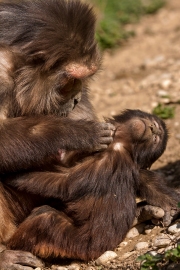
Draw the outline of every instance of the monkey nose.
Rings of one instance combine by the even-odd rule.
[[[162,132],[159,127],[158,123],[155,121],[154,122],[154,123],[149,126],[151,130],[152,133],[158,135],[160,135]]]

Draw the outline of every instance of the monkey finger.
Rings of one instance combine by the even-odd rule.
[[[107,149],[108,145],[107,147],[107,144],[101,144],[97,145],[97,147],[93,150],[98,151],[102,151],[106,149]]]
[[[101,137],[100,140],[100,142],[98,143],[108,145],[113,141],[113,138],[111,137]]]
[[[170,211],[165,211],[165,213],[163,219],[163,225],[167,227],[169,225],[170,225],[173,218],[171,215]]]
[[[101,133],[102,138],[103,136],[106,137],[112,137],[114,135],[114,131],[112,130],[102,130]]]
[[[102,129],[107,130],[113,130],[114,131],[116,129],[114,125],[110,123],[104,122],[102,122],[101,125]]]

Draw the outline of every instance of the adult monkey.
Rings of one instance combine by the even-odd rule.
[[[86,85],[87,81],[98,69],[100,59],[94,39],[94,27],[95,19],[91,9],[86,4],[82,4],[78,1],[52,0],[27,0],[22,1],[8,1],[0,3],[0,82],[0,170],[1,174],[20,172],[37,168],[41,166],[46,166],[52,161],[50,157],[55,156],[60,149],[70,150],[91,151],[103,149],[112,141],[113,125],[106,123],[99,123],[89,101]],[[35,266],[42,264],[30,254],[6,250],[0,260],[2,270],[3,259],[6,263],[5,269],[27,269],[20,264]],[[0,195],[0,201],[1,225],[0,230],[1,242],[5,243],[14,231],[15,227],[11,222],[11,213],[4,203],[7,198],[7,194],[2,188]],[[23,206],[28,211],[28,205]],[[9,202],[12,199],[8,197]]]
[[[51,162],[51,157],[57,156],[59,149],[87,151],[102,150],[112,141],[113,124],[99,123],[88,97],[87,80],[98,70],[100,63],[100,58],[94,36],[95,17],[90,7],[75,0],[32,0],[12,1],[0,2],[0,132],[0,174],[20,172],[46,165]],[[0,242],[5,244],[16,228],[10,210],[6,205],[6,201],[11,200],[1,185],[0,194]],[[42,265],[39,261],[30,254],[21,252],[5,251],[0,260],[0,268],[11,269],[26,269],[24,265]],[[25,212],[29,210],[28,202],[24,206]],[[20,194],[16,202],[22,199]]]

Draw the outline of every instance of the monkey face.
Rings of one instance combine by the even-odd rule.
[[[93,75],[99,67],[100,59],[96,42],[94,38],[95,28],[95,17],[90,6],[77,1],[65,0],[58,1],[52,0],[47,1],[41,0],[36,0],[32,1],[23,1],[23,6],[20,2],[13,5],[7,3],[0,6],[0,25],[4,25],[0,37],[0,43],[6,45],[2,58],[7,58],[7,53],[13,53],[13,58],[8,61],[4,61],[7,74],[12,77],[14,84],[9,95],[10,99],[13,95],[10,106],[14,111],[13,116],[48,114],[53,114],[61,116],[67,116],[81,100],[81,94],[83,90],[86,94],[87,79]],[[16,99],[16,104],[13,103]]]
[[[123,149],[128,152],[135,163],[141,168],[147,168],[151,166],[153,162],[159,158],[165,150],[168,136],[167,131],[165,124],[162,120],[155,116],[138,110],[127,110],[121,115],[115,117],[117,129],[115,135],[113,146],[116,151],[119,148]]]

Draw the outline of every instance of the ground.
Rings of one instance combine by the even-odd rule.
[[[113,115],[119,113],[126,108],[135,109],[140,109],[151,113],[153,109],[159,102],[175,107],[175,113],[174,118],[166,120],[169,131],[169,140],[167,148],[162,157],[153,165],[152,169],[163,171],[168,182],[177,186],[179,182],[180,174],[180,106],[179,102],[180,98],[179,91],[180,93],[180,0],[168,0],[166,6],[160,10],[157,14],[144,17],[137,25],[127,25],[128,28],[135,31],[136,35],[117,49],[112,51],[106,51],[104,54],[102,68],[90,85],[92,101],[96,110],[100,117]],[[67,264],[65,269],[108,269],[131,270],[140,269],[140,265],[135,263],[135,259],[137,255],[149,250],[133,251],[136,243],[141,241],[152,242],[150,241],[165,229],[156,225],[149,234],[142,234],[131,239],[126,239],[128,243],[126,247],[120,247],[116,250],[118,255],[118,259],[106,266],[96,266],[93,262],[88,265],[78,263],[77,268],[70,268]],[[128,259],[123,259],[123,255],[128,252],[132,252]]]

